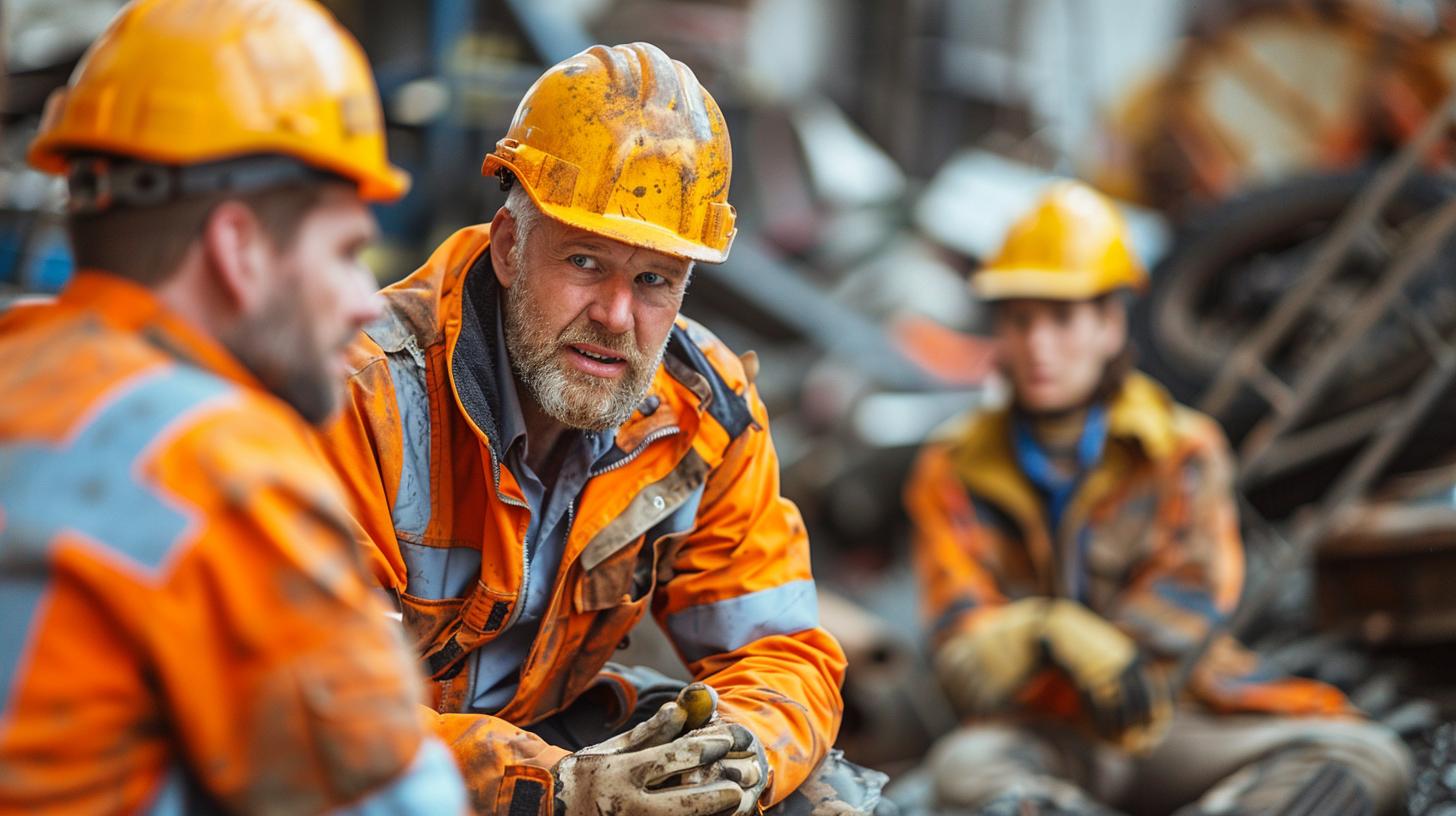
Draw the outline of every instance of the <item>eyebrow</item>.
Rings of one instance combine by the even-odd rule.
[[[595,252],[606,253],[609,247],[604,243],[589,239],[579,238],[569,240],[563,245],[563,249],[567,250],[576,249],[584,249]]]
[[[561,245],[564,251],[585,250],[606,254],[610,252],[610,248],[608,244],[587,238],[574,238]],[[653,262],[645,267],[646,271],[651,271],[671,277],[680,277],[685,278],[690,272],[666,264]]]

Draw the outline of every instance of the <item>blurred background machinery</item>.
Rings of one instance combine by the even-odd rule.
[[[504,195],[474,168],[506,128],[520,97],[543,68],[596,41],[650,40],[691,65],[725,109],[734,139],[740,233],[728,264],[701,268],[684,308],[736,347],[760,352],[759,387],[772,413],[786,491],[801,505],[812,531],[825,620],[852,653],[842,742],[853,759],[893,771],[916,758],[951,721],[923,665],[899,487],[919,441],[946,418],[999,395],[991,348],[964,279],[1052,179],[1079,175],[1122,199],[1154,281],[1133,322],[1142,367],[1222,422],[1239,452],[1252,585],[1239,621],[1243,634],[1283,667],[1334,682],[1410,738],[1425,762],[1410,805],[1413,813],[1442,812],[1456,787],[1456,700],[1456,490],[1456,240],[1452,88],[1456,88],[1456,4],[1445,0],[1142,0],[1133,12],[1120,0],[434,0],[325,0],[363,43],[381,82],[394,160],[414,173],[415,186],[404,203],[378,211],[385,238],[370,259],[382,284],[401,277],[454,228],[488,218]],[[0,28],[6,70],[0,112],[0,298],[57,290],[73,271],[60,224],[64,190],[22,165],[43,101],[121,4],[119,0],[6,0]],[[624,656],[672,669],[676,660],[653,630],[641,629]]]

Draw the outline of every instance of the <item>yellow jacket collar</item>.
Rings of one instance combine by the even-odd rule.
[[[1110,439],[1133,442],[1148,459],[1156,461],[1175,454],[1178,446],[1174,401],[1164,388],[1141,373],[1133,372],[1109,405],[1108,434]],[[981,470],[979,482],[1005,477],[1017,481],[1023,479],[1015,463],[1011,442],[1011,412],[1008,406],[971,416],[960,429],[950,432],[954,458],[963,474]]]

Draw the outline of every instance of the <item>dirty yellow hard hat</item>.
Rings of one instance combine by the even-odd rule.
[[[725,121],[720,109],[689,68],[648,43],[613,46],[596,45],[552,67],[529,89],[519,106],[507,134],[483,161],[483,175],[510,173],[545,215],[568,225],[632,245],[704,262],[719,263],[727,257],[735,232],[736,213],[727,200],[731,171],[731,149]]]
[[[1012,226],[998,254],[970,278],[973,292],[983,300],[1028,299],[1065,300],[1088,300],[1119,289],[1141,290],[1146,284],[1148,274],[1131,249],[1127,224],[1111,201],[1088,186],[1075,182],[1060,182],[1049,189],[1034,209]]]
[[[360,46],[323,7],[310,0],[136,0],[124,7],[82,58],[67,87],[54,91],[46,106],[40,129],[27,154],[30,164],[43,172],[67,173],[75,156],[106,155],[166,166],[200,165],[248,156],[281,156],[355,182],[364,200],[396,200],[408,189],[409,175],[388,163],[378,90]]]

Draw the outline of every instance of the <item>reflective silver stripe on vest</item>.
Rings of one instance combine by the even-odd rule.
[[[426,388],[424,358],[413,336],[407,338],[405,350],[386,352],[386,359],[392,380],[400,420],[402,461],[399,481],[391,513],[396,533],[418,541],[428,527],[431,515],[430,468],[431,464],[429,403]]]
[[[818,607],[815,583],[812,579],[803,579],[775,587],[711,603],[686,608],[668,616],[667,625],[674,642],[688,661],[695,661],[713,655],[731,652],[763,637],[793,634],[817,627],[819,623]]]

